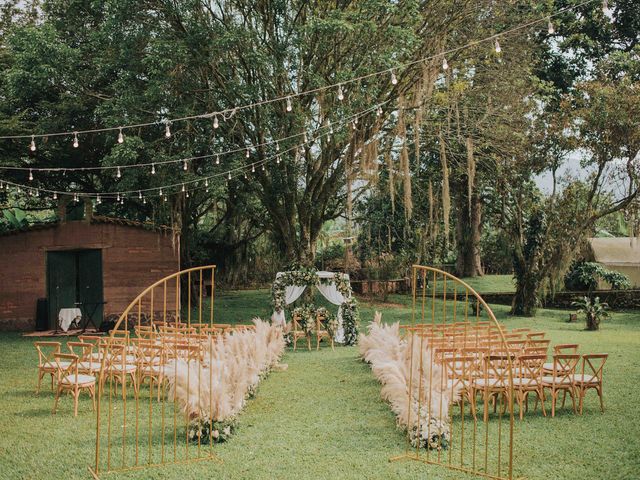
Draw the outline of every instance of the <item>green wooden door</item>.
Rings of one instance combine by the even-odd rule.
[[[102,250],[84,250],[77,252],[78,258],[78,290],[79,300],[83,305],[83,314],[87,314],[93,312],[95,307],[95,314],[93,314],[93,320],[98,327],[103,319],[103,305],[95,305],[103,301]]]
[[[47,294],[48,300],[50,328],[56,328],[58,315],[61,308],[74,308],[77,297],[77,292],[76,288],[77,284],[76,257],[75,252],[47,252]]]

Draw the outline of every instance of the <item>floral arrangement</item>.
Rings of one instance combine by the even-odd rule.
[[[369,363],[375,376],[381,383],[381,397],[389,403],[396,416],[398,426],[406,430],[412,446],[433,450],[443,450],[448,448],[451,440],[449,407],[459,399],[461,392],[460,388],[451,389],[442,387],[444,372],[439,364],[432,361],[429,348],[421,353],[421,342],[404,339],[400,336],[399,323],[388,325],[381,323],[381,314],[377,312],[374,321],[369,328],[369,333],[360,335],[359,348],[363,360]]]
[[[297,270],[284,272],[278,276],[272,285],[272,293],[274,311],[279,312],[285,308],[285,291],[287,286],[311,286],[316,285],[318,281],[317,273],[316,269],[301,267]]]
[[[300,318],[299,322],[300,328],[304,331],[307,336],[311,336],[315,332],[316,328],[316,313],[317,311],[315,306],[311,304],[307,304],[297,307],[293,310],[292,314]]]
[[[338,321],[335,315],[330,312],[324,307],[321,307],[316,310],[316,315],[322,317],[322,323],[329,334],[333,338],[338,328]]]
[[[344,345],[354,345],[358,342],[359,326],[359,312],[356,298],[350,297],[346,302],[342,304],[342,316],[344,332]]]
[[[237,422],[235,417],[222,421],[213,421],[206,416],[194,419],[189,423],[188,430],[188,437],[191,442],[203,444],[209,444],[210,440],[214,443],[223,443],[229,440],[234,434],[237,429]]]
[[[414,425],[409,432],[410,440],[412,446],[426,449],[439,451],[448,449],[450,438],[450,429],[447,423],[438,419],[430,417],[426,408],[422,407],[420,411],[420,419],[419,426],[420,430],[418,432],[418,425]]]
[[[190,420],[186,434],[192,441],[206,442],[210,438],[215,442],[223,442],[231,437],[236,428],[236,419],[249,397],[255,394],[258,384],[279,361],[284,352],[285,344],[281,327],[254,318],[255,330],[233,331],[217,337],[210,337],[203,347],[202,359],[188,361],[180,358],[168,363],[165,372],[170,388],[168,398],[175,400]]]

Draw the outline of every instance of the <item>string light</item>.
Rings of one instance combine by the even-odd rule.
[[[117,170],[116,176],[118,179],[121,178],[121,171],[119,166],[118,165]]]
[[[165,195],[163,199],[165,203],[166,202],[168,201],[168,200],[167,196]]]
[[[184,192],[185,192],[185,185],[183,182],[181,191]]]
[[[190,195],[188,190],[186,193],[186,198],[189,198]]]
[[[186,160],[184,160],[183,163],[183,170],[186,171],[188,170],[188,164]]]
[[[121,196],[120,198],[120,193],[118,193],[117,196],[117,202],[120,202]]]
[[[261,167],[261,170],[264,171],[265,171],[265,167],[264,162]]]
[[[165,129],[165,138],[169,138],[171,137],[170,122],[166,122]]]
[[[30,151],[35,152],[36,150],[35,136],[33,135],[32,134],[30,146]]]
[[[159,190],[159,196],[162,197],[163,193],[163,191],[161,187]]]
[[[551,35],[555,34],[555,29],[550,16],[548,19],[548,34]]]
[[[289,97],[287,97],[286,102],[286,110],[287,112],[291,112],[292,111],[292,107],[291,98]]]
[[[220,163],[220,155],[218,155],[220,154],[216,155],[216,162],[215,160],[216,165],[219,165]]]
[[[280,151],[280,147],[279,142],[276,142],[276,144],[275,151],[278,152]]]
[[[138,194],[138,198],[141,199],[143,198],[141,191],[139,191]]]
[[[208,187],[209,185],[209,183],[208,179],[209,178],[205,179],[205,187]]]
[[[498,39],[496,39],[495,42],[495,52],[497,53],[501,53],[501,47]]]
[[[156,174],[155,164],[152,164],[151,169],[151,174],[154,175]]]
[[[228,175],[228,180],[231,180],[231,172],[229,172]]]
[[[147,202],[146,201],[146,197],[143,197],[142,202],[145,206]]]
[[[337,97],[339,101],[343,101],[344,99],[344,94],[343,90],[342,85],[339,85],[338,88],[338,92]]]
[[[392,69],[391,71],[391,83],[392,85],[396,85],[398,82],[397,78],[394,71]]]
[[[79,141],[77,132],[74,132],[73,144],[72,144],[74,148],[78,148],[79,144]]]
[[[252,167],[251,172],[254,173],[255,173],[255,164],[252,164]]]
[[[102,202],[100,195],[98,195],[96,199],[97,204],[101,204]]]
[[[29,173],[29,181],[33,181],[34,178],[32,170],[30,170]]]
[[[119,132],[117,140],[118,143],[121,144],[124,142],[124,136],[122,131],[122,127],[119,127]]]
[[[218,129],[219,127],[219,121],[217,115],[215,115],[214,118],[213,123],[213,127],[214,129]]]
[[[53,200],[57,200],[57,193],[55,192],[53,192],[52,198]]]
[[[78,194],[77,193],[75,194],[74,195],[73,201],[75,202],[78,202],[79,200]]]
[[[281,159],[280,156],[281,155],[277,155],[276,159],[276,163],[279,164],[280,164]]]
[[[379,106],[378,105],[376,112],[376,116],[380,117],[381,116],[383,112],[381,107]]]
[[[446,71],[447,69],[448,71],[449,66],[447,61],[446,58],[443,57],[442,65],[442,69]]]
[[[250,153],[249,148],[247,148],[245,154],[245,158],[249,158],[250,157]]]

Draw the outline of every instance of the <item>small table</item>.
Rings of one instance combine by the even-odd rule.
[[[58,319],[58,326],[62,331],[67,332],[72,323],[76,320],[82,317],[82,313],[80,308],[63,308],[59,310]]]
[[[94,318],[93,318],[99,306],[105,305],[108,302],[102,301],[100,302],[85,302],[81,304],[83,307],[85,313],[83,317],[84,322],[81,322],[80,329],[81,327],[84,334],[90,322],[93,326],[97,332],[99,330],[99,326],[95,324]]]

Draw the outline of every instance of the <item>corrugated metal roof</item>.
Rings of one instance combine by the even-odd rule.
[[[590,238],[589,241],[594,258],[594,260],[605,265],[615,266],[632,265],[640,265],[640,240],[634,237],[616,237],[614,238]]]

